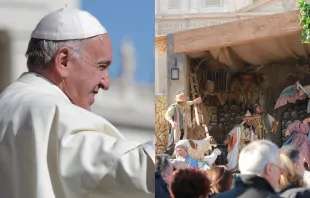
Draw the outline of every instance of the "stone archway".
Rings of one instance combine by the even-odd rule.
[[[10,82],[11,72],[11,56],[10,39],[7,31],[1,30],[0,31],[0,93],[8,86]]]

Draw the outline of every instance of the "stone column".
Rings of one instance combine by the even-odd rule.
[[[251,4],[254,3],[255,0],[238,0],[236,1],[235,2],[236,6],[236,10],[242,9],[242,8]]]
[[[169,125],[168,121],[164,117],[168,107],[167,98],[167,71],[166,67],[167,67],[166,55],[160,54],[157,52],[155,52],[155,136],[156,154],[158,154],[163,153],[163,152],[168,145],[168,139]]]
[[[167,57],[166,59],[167,55],[165,54],[161,54],[157,52],[155,52],[155,95],[166,95],[167,93]]]
[[[226,11],[229,12],[233,12],[237,9],[237,5],[239,1],[242,1],[244,0],[238,0],[238,1],[232,0],[226,0],[226,6],[225,4],[226,8]]]
[[[187,75],[188,77],[187,70],[187,56],[184,54],[175,54],[174,51],[174,41],[173,34],[168,34],[170,35],[167,35],[167,82],[167,95],[168,103],[171,104],[175,95],[177,91],[181,90],[185,90],[187,82],[188,82]],[[171,68],[175,68],[175,67],[179,68],[179,80],[171,80]]]
[[[9,33],[6,31],[1,31],[0,29],[0,66],[1,64],[0,73],[0,93],[12,82],[16,79],[11,78],[11,72],[12,68],[11,63],[11,57],[10,40]]]
[[[199,0],[189,0],[189,11],[192,12],[198,12],[198,2],[197,1]]]

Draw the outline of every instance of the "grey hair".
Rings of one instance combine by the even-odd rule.
[[[163,172],[167,174],[170,174],[171,172],[171,166],[173,166],[171,162],[169,160],[169,156],[164,154],[157,154],[155,157],[155,170],[158,171]]]
[[[31,38],[28,44],[28,47],[26,52],[25,55],[27,59],[27,66],[29,71],[38,70],[44,70],[48,69],[52,62],[56,54],[60,47],[65,47],[63,46],[69,47],[73,49],[70,55],[70,58],[76,58],[80,55],[78,53],[81,49],[82,41],[84,41],[87,39],[79,40],[57,41],[43,40],[41,39]]]
[[[290,145],[286,146],[285,146],[280,149],[280,154],[283,154],[287,156],[293,163],[293,164],[298,163],[299,163],[300,158],[299,154],[299,150],[294,147]]]
[[[251,174],[256,175],[263,176],[265,172],[265,168],[267,164],[272,163],[276,165],[279,165],[280,161],[280,151],[277,145],[268,140],[258,140],[252,142],[242,149],[242,150],[239,157],[239,169],[242,175],[243,174]]]

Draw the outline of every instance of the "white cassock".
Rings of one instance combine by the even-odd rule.
[[[141,198],[154,197],[154,172],[155,168],[154,161],[155,150],[153,142],[143,145],[125,139],[123,135],[107,121],[101,117],[72,104],[66,95],[57,87],[44,78],[34,73],[25,73],[15,82],[6,89],[0,96],[0,198],[59,198],[130,197]]]

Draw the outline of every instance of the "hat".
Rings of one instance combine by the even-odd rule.
[[[177,94],[175,98],[176,101],[179,102],[187,102],[188,100],[187,96],[183,93],[179,93],[181,94]]]
[[[252,120],[253,118],[249,110],[248,109],[245,115],[245,116],[242,117],[242,120],[246,120],[244,121],[248,120]]]
[[[76,9],[66,8],[61,8],[47,15],[43,18],[41,20],[33,31],[31,35],[32,38],[57,41],[64,40],[69,40],[84,39],[100,35],[107,33],[106,29],[105,29],[97,19],[88,12]]]
[[[210,80],[208,80],[207,79],[206,84],[214,84],[214,82]]]

